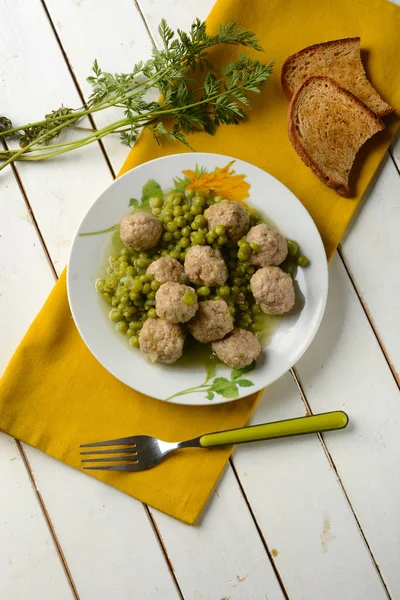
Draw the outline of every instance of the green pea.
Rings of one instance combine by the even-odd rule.
[[[221,286],[218,291],[220,296],[225,297],[229,295],[230,294],[230,290],[229,286]]]
[[[205,236],[202,234],[198,232],[193,235],[192,240],[194,245],[204,245],[205,243]]]
[[[150,308],[147,313],[149,318],[155,318],[157,317],[157,313],[155,308]]]
[[[105,280],[103,279],[97,279],[95,284],[95,288],[97,292],[102,292],[104,288],[105,284]]]
[[[243,278],[239,277],[235,277],[233,281],[236,286],[240,286],[243,285],[244,281]]]
[[[259,253],[261,250],[262,249],[260,245],[252,242],[249,246],[252,251],[256,253]]]
[[[180,217],[175,218],[175,222],[179,228],[184,228],[186,225],[186,219],[182,216],[178,216]]]
[[[208,286],[202,286],[197,289],[197,294],[201,296],[207,296],[210,294],[210,290]]]
[[[184,213],[181,206],[175,206],[173,210],[173,213],[174,217],[178,217],[183,215]]]
[[[186,226],[181,229],[181,235],[184,237],[189,237],[191,233],[191,228],[188,226]]]
[[[182,248],[187,248],[190,244],[190,242],[188,238],[186,237],[182,237],[179,242],[179,246]],[[179,256],[178,257],[179,259]]]
[[[212,237],[213,241],[215,241],[216,240],[218,236],[215,230],[216,229],[211,229],[208,233],[208,235]]]
[[[195,190],[191,189],[186,189],[185,192],[186,197],[189,199],[195,198],[194,197],[196,193]]]
[[[126,274],[131,277],[135,275],[136,273],[136,271],[134,267],[133,266],[129,266],[126,270]]]
[[[150,263],[148,259],[144,259],[140,258],[135,261],[135,266],[138,268],[146,268],[148,267]]]
[[[176,250],[173,250],[169,253],[171,257],[176,259],[177,261],[180,257],[180,252]],[[181,245],[184,239],[186,239],[188,238],[182,238],[179,243],[179,245]],[[189,244],[188,245],[190,244],[189,240],[188,240]]]
[[[166,249],[162,249],[161,252],[161,256],[164,257],[168,255],[168,250]]]
[[[219,301],[224,299],[219,295],[215,295],[211,298],[214,299],[212,300]]]
[[[288,254],[293,257],[296,257],[298,253],[299,249],[298,245],[295,241],[291,240],[287,240],[287,242]]]
[[[236,295],[240,293],[240,289],[238,285],[233,285],[231,288],[231,293],[234,295]]]
[[[252,305],[251,310],[253,314],[259,314],[261,313],[261,309],[259,305],[259,304],[256,303]]]
[[[194,292],[190,291],[187,291],[183,294],[182,299],[183,303],[187,305],[187,306],[191,306],[195,303],[196,299],[196,295]]]
[[[121,296],[120,301],[121,304],[127,306],[130,300],[129,295],[125,294]]]
[[[157,217],[161,215],[162,209],[160,208],[153,208],[152,210],[152,214]]]
[[[261,323],[252,323],[250,327],[250,329],[253,333],[257,333],[261,332],[263,328]]]
[[[183,214],[190,212],[190,204],[184,204],[182,207]]]
[[[116,309],[111,309],[111,311],[109,313],[109,317],[111,321],[117,322],[121,320],[122,318],[122,313],[120,310]]]
[[[131,322],[132,329],[138,330],[139,329],[142,327],[142,322],[136,320]]]
[[[119,303],[119,299],[115,297],[112,297],[111,301],[111,305],[114,307],[118,306]]]
[[[110,288],[112,289],[117,287],[118,283],[118,280],[114,277],[107,277],[105,280],[105,285]]]
[[[114,255],[111,255],[108,260],[111,264],[117,261],[118,257]],[[125,248],[122,250],[127,252],[126,256],[127,255],[129,254],[129,250],[126,248]]]
[[[253,316],[253,322],[258,323],[262,323],[264,319],[264,315],[260,312],[261,313],[255,313]]]
[[[185,260],[186,256],[186,252],[184,251],[183,250],[180,254],[180,261],[184,262],[183,261]]]
[[[175,195],[174,199],[173,197],[172,205],[175,207],[179,206],[182,202],[182,197],[179,195]]]
[[[194,198],[193,201],[194,205],[203,206],[207,203],[206,202],[205,198],[197,194]]]
[[[162,220],[165,226],[169,223],[173,221],[173,216],[164,216]]]
[[[157,291],[161,285],[160,281],[154,280],[151,283],[151,288],[153,291]]]
[[[222,201],[223,199],[224,201],[224,196],[220,195],[216,195],[214,198],[214,202],[217,203]]]
[[[138,348],[139,346],[139,337],[136,335],[135,335],[130,338],[129,343],[131,347]]]
[[[148,315],[146,311],[145,313],[142,314],[141,318],[142,322],[144,322],[148,319]]]
[[[140,292],[142,288],[142,283],[140,279],[141,278],[136,278],[132,284],[131,293]]]
[[[182,236],[181,237],[181,232],[178,230],[173,233],[173,238],[175,241],[179,241],[180,240]]]
[[[163,205],[163,199],[160,197],[152,197],[149,202],[152,208],[161,208]]]
[[[203,227],[207,225],[207,222],[205,218],[202,214],[200,214],[195,217],[194,221],[198,223],[200,227]]]
[[[147,295],[148,300],[154,300],[156,295],[156,292],[154,291],[150,291]]]
[[[200,226],[196,221],[195,219],[191,224],[191,229],[193,230],[197,230],[201,227]]]
[[[126,321],[122,320],[116,323],[116,329],[117,331],[122,333],[126,333],[128,329],[128,325],[127,325]]]
[[[242,252],[244,251],[239,250],[237,254],[238,259],[241,261],[247,261],[249,257],[249,254],[247,253]]]
[[[147,294],[151,291],[151,287],[150,283],[146,283],[143,285],[142,292],[143,294]]]
[[[128,319],[137,312],[137,308],[133,306],[129,306],[124,309],[123,314],[124,318]]]
[[[144,274],[139,277],[140,282],[144,284],[145,283],[149,283],[150,281],[150,276],[146,274]]]
[[[217,225],[215,228],[216,235],[218,236],[222,236],[226,233],[226,229],[224,225]]]
[[[171,232],[175,232],[177,229],[177,224],[173,221],[166,223],[165,227],[167,231]]]
[[[235,315],[236,310],[234,306],[230,305],[232,306],[229,306],[229,310],[233,316],[234,315]]]
[[[190,213],[195,216],[200,215],[202,212],[202,207],[196,204],[195,204],[191,206]]]
[[[246,265],[246,273],[250,275],[254,274],[255,272],[255,267],[252,265]]]
[[[112,298],[110,294],[106,292],[103,292],[102,295],[103,299],[109,304],[111,304],[112,300]]]
[[[215,238],[208,233],[207,233],[205,237],[205,238],[207,242],[207,244],[212,245],[214,243],[215,239]]]
[[[172,239],[172,233],[168,231],[166,231],[162,236],[163,241],[170,242]]]
[[[192,212],[189,212],[185,214],[184,217],[187,223],[190,224],[193,220],[194,217],[193,216],[191,213]]]
[[[107,267],[106,270],[106,274],[108,275],[112,275],[114,272],[114,268],[112,267]]]
[[[304,255],[300,255],[297,260],[298,267],[299,266],[303,268],[307,267],[309,265],[309,261],[307,257]]]
[[[228,237],[226,235],[222,235],[217,238],[217,240],[219,245],[224,245],[228,243]]]

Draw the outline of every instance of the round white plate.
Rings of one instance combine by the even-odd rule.
[[[179,361],[173,365],[151,364],[139,350],[130,348],[126,337],[116,332],[107,315],[109,307],[95,290],[95,281],[101,274],[100,268],[110,245],[112,233],[84,236],[78,234],[108,229],[129,212],[130,197],[140,198],[143,185],[150,179],[155,179],[165,191],[172,188],[174,177],[183,177],[182,171],[186,169],[194,170],[197,165],[204,167],[209,171],[235,160],[232,168],[239,174],[244,174],[250,186],[248,202],[271,220],[285,236],[298,242],[302,251],[311,261],[306,269],[298,269],[296,279],[296,294],[302,307],[280,318],[278,325],[252,371],[244,375],[234,374],[226,365],[218,365],[216,374],[198,391],[188,392],[170,399],[171,402],[190,405],[206,405],[225,402],[243,397],[264,388],[286,373],[303,355],[318,330],[326,304],[328,285],[327,261],[320,235],[312,219],[300,201],[280,182],[264,171],[246,162],[222,155],[205,153],[183,153],[154,160],[141,165],[117,179],[93,204],[82,221],[72,246],[67,275],[68,296],[73,317],[80,334],[90,350],[101,364],[120,381],[144,394],[162,400],[180,392],[204,385],[207,371],[201,361],[190,367]],[[215,377],[226,378],[213,385]],[[229,397],[237,393],[237,398]]]

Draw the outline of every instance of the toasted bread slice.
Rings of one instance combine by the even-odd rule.
[[[341,87],[332,79],[320,75],[307,79],[294,95],[290,103],[288,128],[289,138],[296,151],[305,163],[323,183],[337,191],[337,193],[345,197],[349,196],[348,178],[356,155],[361,146],[376,133],[384,128],[384,124],[374,113],[349,91]]]
[[[336,81],[341,86],[350,91],[372,110],[375,114],[381,117],[395,111],[385,102],[368,80],[360,57],[360,37],[336,40],[311,46],[304,49],[289,57],[285,62],[282,69],[281,80],[282,86],[289,99],[305,80],[312,76],[321,75],[329,77]]]

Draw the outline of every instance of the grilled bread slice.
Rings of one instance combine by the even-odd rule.
[[[345,197],[350,196],[348,181],[350,172],[357,153],[361,146],[373,135],[384,128],[384,124],[374,113],[349,91],[341,87],[332,79],[320,75],[307,79],[294,95],[290,103],[288,131],[290,140],[294,148],[306,165],[310,167],[317,177],[329,187],[335,189],[337,193]]]
[[[289,99],[305,80],[312,76],[321,75],[329,77],[336,81],[339,85],[350,91],[372,110],[375,114],[381,117],[395,111],[380,96],[368,80],[360,57],[360,37],[336,40],[311,46],[304,49],[289,57],[285,62],[282,69],[281,80],[282,86]]]

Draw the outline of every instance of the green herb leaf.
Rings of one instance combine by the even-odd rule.
[[[129,206],[131,206],[138,207],[139,205],[139,200],[138,200],[135,198],[131,198],[129,202]]]
[[[206,398],[209,400],[213,400],[214,398],[214,393],[210,391],[206,394]]]
[[[142,188],[141,207],[149,207],[149,201],[151,197],[158,196],[162,196],[162,190],[160,186],[154,179],[150,179]]]
[[[173,179],[174,183],[174,189],[179,192],[184,192],[185,188],[186,190],[187,185],[189,185],[190,181],[187,177],[181,178],[177,177]]]
[[[254,360],[251,364],[241,369],[233,369],[231,373],[231,380],[234,381],[241,377],[241,376],[246,374],[250,372],[254,369],[256,365],[257,364]]]
[[[235,381],[235,383],[241,387],[250,387],[254,385],[254,383],[249,380],[245,379],[240,379]]]

